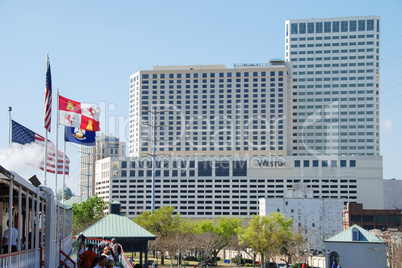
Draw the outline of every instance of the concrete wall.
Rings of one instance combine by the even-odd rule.
[[[401,197],[402,189],[402,180],[397,180],[391,179],[393,180],[383,180],[384,200],[384,209],[394,209],[399,208],[397,209],[402,209],[402,201]]]

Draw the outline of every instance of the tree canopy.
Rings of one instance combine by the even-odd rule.
[[[101,198],[97,196],[92,196],[87,200],[79,204],[73,204],[73,233],[77,234],[99,220],[104,217],[104,210],[108,208],[108,204]]]
[[[292,239],[292,232],[291,228],[293,224],[292,219],[286,219],[284,215],[277,212],[267,216],[253,215],[251,220],[249,221],[248,226],[240,230],[239,238],[240,244],[243,244],[259,253],[263,262],[269,261],[272,256],[279,253],[282,246],[285,242]]]

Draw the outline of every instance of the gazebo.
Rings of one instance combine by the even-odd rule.
[[[326,267],[330,268],[332,263],[335,262],[335,264],[341,263],[341,267],[366,267],[387,268],[387,263],[386,242],[357,225],[354,225],[329,238],[324,241],[327,252],[326,261]]]
[[[103,236],[106,236],[108,241],[115,237],[117,243],[121,244],[124,251],[130,252],[140,252],[140,264],[145,263],[145,267],[147,267],[148,261],[148,241],[156,239],[156,236],[146,230],[127,217],[120,214],[120,203],[116,202],[112,202],[110,211],[112,212],[97,222],[83,231],[84,236],[88,238],[95,238],[102,239]],[[144,254],[144,263],[143,261],[143,253]]]

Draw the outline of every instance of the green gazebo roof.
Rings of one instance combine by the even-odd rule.
[[[362,243],[360,242],[371,243],[385,243],[384,240],[383,240],[379,238],[375,235],[369,232],[361,227],[357,225],[354,225],[337,234],[325,240],[325,242],[357,242]],[[355,229],[358,233],[359,231],[359,239],[357,240],[353,240],[353,229]]]
[[[151,240],[155,240],[156,236],[146,230],[127,217],[122,215],[112,214],[108,214],[100,220],[94,224],[83,231],[83,233],[86,237],[95,238],[101,238],[105,236],[109,238],[121,238],[126,239],[131,238]]]

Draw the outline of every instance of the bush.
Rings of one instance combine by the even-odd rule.
[[[198,261],[198,258],[194,256],[186,256],[184,260],[187,261]]]

